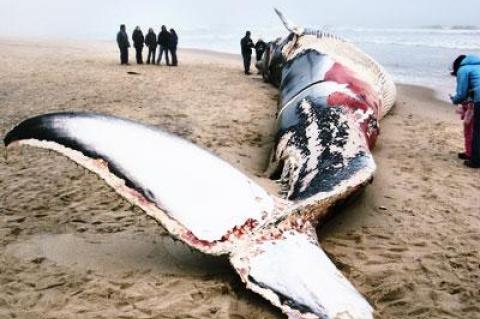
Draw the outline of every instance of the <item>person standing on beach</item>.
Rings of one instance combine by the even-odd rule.
[[[246,75],[252,74],[250,72],[252,50],[255,46],[250,36],[251,36],[251,32],[250,31],[246,31],[246,36],[241,39],[240,43],[241,47],[241,51],[244,65],[244,71]]]
[[[132,34],[132,38],[136,52],[136,58],[137,64],[143,64],[143,51],[144,43],[145,39],[143,33],[140,28],[141,27],[137,26]]]
[[[461,55],[453,62],[453,71],[450,73],[457,78],[457,84],[456,95],[450,97],[453,104],[460,104],[465,102],[468,98],[470,89],[473,93],[473,99],[474,105],[472,142],[471,155],[469,159],[459,153],[459,157],[468,159],[463,163],[467,166],[473,168],[480,168],[480,57],[472,55]]]
[[[261,60],[265,51],[267,47],[267,44],[260,38],[256,43],[255,45],[256,59],[257,62]]]
[[[178,42],[178,37],[174,29],[172,29],[174,28],[170,29],[170,34],[169,49],[172,59],[172,66],[177,66],[178,64],[177,56],[176,54]]]
[[[169,46],[170,42],[170,34],[167,30],[165,25],[161,26],[161,31],[158,35],[159,55],[157,61],[157,65],[160,65],[163,53],[165,53],[166,60],[166,64],[170,66],[168,51]]]
[[[149,28],[148,32],[145,39],[145,43],[148,48],[148,51],[147,64],[155,64],[155,60],[157,43],[157,37],[153,29]]]
[[[130,44],[126,30],[126,28],[124,24],[120,25],[120,30],[117,34],[117,38],[116,38],[118,46],[120,50],[120,55],[121,65],[129,65],[128,60],[128,49],[130,46]]]

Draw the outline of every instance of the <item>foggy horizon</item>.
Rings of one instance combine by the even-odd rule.
[[[116,0],[69,2],[58,0],[16,0],[0,0],[3,9],[0,13],[0,36],[37,37],[45,37],[75,39],[110,39],[118,30],[119,24],[126,23],[129,33],[138,24],[144,29],[152,26],[157,30],[161,24],[174,27],[180,31],[191,32],[211,32],[216,29],[226,28],[234,30],[272,28],[282,27],[272,8],[277,7],[298,25],[321,27],[326,26],[339,27],[396,28],[414,28],[430,26],[479,26],[477,15],[480,10],[480,3],[476,0],[461,0],[454,2],[447,0],[420,0],[415,3],[405,3],[401,2],[389,3],[378,0],[363,0],[361,7],[356,0],[338,0],[333,3],[325,1],[303,1],[269,0],[260,2],[247,0],[240,3],[231,1],[210,0],[199,3],[193,0],[182,0],[174,2],[147,0],[134,1]]]

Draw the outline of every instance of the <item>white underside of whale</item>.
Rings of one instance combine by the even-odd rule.
[[[273,209],[273,201],[263,189],[229,164],[203,149],[174,136],[157,130],[148,130],[125,121],[101,121],[95,118],[82,118],[75,121],[60,124],[71,134],[76,136],[100,154],[109,154],[124,172],[128,172],[127,178],[151,194],[151,200],[160,208],[187,228],[200,240],[214,241],[220,240],[225,233],[237,225],[241,225],[248,219],[262,220],[262,216],[271,213]],[[209,212],[202,215],[198,212]]]
[[[325,253],[305,234],[287,234],[282,241],[266,241],[258,246],[262,253],[250,259],[250,275],[255,278],[260,278],[263,284],[307,307],[319,314],[324,314],[329,318],[348,319],[352,318],[361,319],[371,318],[372,308],[366,301],[336,268]]]

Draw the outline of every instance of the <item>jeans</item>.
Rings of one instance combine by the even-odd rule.
[[[120,47],[120,58],[121,64],[128,64],[128,47]]]
[[[244,70],[246,74],[250,72],[251,58],[251,54],[244,54],[243,57],[244,66]]]
[[[176,53],[177,49],[175,48],[171,48],[170,51],[171,56],[172,60],[172,64],[173,66],[177,66],[178,64],[178,62]]]
[[[143,64],[143,55],[142,57],[143,46],[141,47],[137,47],[135,48],[136,52],[136,60],[137,64]]]
[[[156,48],[157,47],[149,47],[148,55],[147,60],[147,64],[155,64]]]
[[[165,51],[166,60],[166,64],[169,65],[170,65],[168,52],[168,48],[165,46],[160,46],[160,50],[159,55],[157,60],[157,64],[160,64],[161,62],[162,56]]]

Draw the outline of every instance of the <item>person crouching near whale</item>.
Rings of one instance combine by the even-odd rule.
[[[126,30],[125,24],[121,24],[123,25],[120,25],[120,30],[117,34],[117,39],[116,37],[117,44],[120,50],[120,55],[121,65],[128,65],[128,50],[130,46],[130,44]]]
[[[137,64],[143,64],[143,50],[145,39],[145,38],[142,31],[141,32],[140,26],[137,26],[133,32],[132,34],[132,38],[136,52],[136,60]]]
[[[255,66],[257,69],[257,74],[262,74],[262,67],[263,61],[262,63],[263,56],[265,52],[267,49],[267,43],[265,43],[260,37],[255,44],[256,61]]]
[[[454,60],[451,74],[457,78],[457,84],[456,95],[450,97],[453,104],[457,104],[468,103],[469,90],[473,91],[473,127],[471,147],[471,155],[459,153],[459,157],[466,159],[464,163],[467,166],[473,168],[480,168],[480,57],[472,55],[461,55]]]
[[[262,60],[264,52],[266,51],[267,45],[263,40],[264,39],[259,38],[255,44],[256,61],[258,62]]]
[[[155,64],[155,60],[157,43],[157,37],[153,29],[154,28],[149,28],[148,32],[145,38],[145,44],[148,48],[147,64]]]
[[[473,98],[473,91],[469,91],[468,99],[459,105],[457,106],[456,113],[460,115],[461,120],[463,121],[464,131],[464,147],[465,151],[457,154],[460,159],[467,160],[471,158],[472,150],[473,126],[474,105]]]

